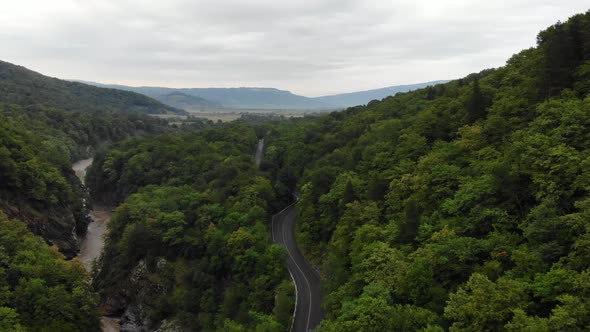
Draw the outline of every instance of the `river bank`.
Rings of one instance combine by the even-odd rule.
[[[91,272],[93,262],[100,257],[104,244],[105,238],[108,228],[107,228],[112,216],[112,208],[105,206],[94,206],[90,213],[92,221],[88,226],[87,233],[80,246],[80,252],[77,258],[81,261],[87,270]],[[92,163],[94,159],[90,158],[75,162],[72,166],[72,168],[83,183],[84,183],[86,173],[88,168]],[[104,316],[101,319],[103,332],[120,332],[118,319]]]

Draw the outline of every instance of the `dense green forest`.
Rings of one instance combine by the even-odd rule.
[[[171,131],[164,120],[130,113],[96,112],[80,113],[2,103],[0,107],[0,331],[91,331],[99,329],[98,308],[98,298],[90,284],[89,276],[81,265],[76,262],[66,262],[62,253],[68,258],[74,257],[79,249],[80,239],[85,233],[89,222],[88,205],[83,202],[89,197],[71,168],[73,161],[90,156],[107,143],[124,139],[134,135],[158,134]],[[6,215],[14,219],[9,221]]]
[[[466,78],[391,97],[314,120],[299,120],[272,126],[263,169],[275,175],[281,172],[297,176],[301,199],[298,205],[298,241],[307,254],[322,270],[326,317],[319,331],[577,331],[590,329],[590,223],[590,173],[590,12],[555,25],[538,34],[538,47],[525,50],[508,60],[506,66],[470,75]]]
[[[194,133],[138,138],[115,144],[104,154],[98,155],[86,178],[95,198],[108,197],[124,203],[119,206],[109,226],[109,237],[96,271],[95,284],[111,314],[123,314],[123,324],[128,329],[155,329],[163,321],[165,327],[195,330],[240,331],[244,330],[277,331],[288,329],[291,317],[293,289],[288,279],[283,248],[271,243],[268,225],[274,205],[280,205],[272,183],[254,164],[252,156],[257,139],[254,128],[243,125],[229,125]]]
[[[94,294],[87,274],[77,262],[65,263],[64,258],[70,259],[76,256],[89,222],[89,196],[72,170],[72,162],[92,156],[109,144],[135,136],[162,134],[168,132],[200,129],[213,125],[203,121],[192,121],[190,126],[172,127],[164,120],[139,113],[168,111],[172,109],[144,96],[112,90],[95,88],[50,78],[6,63],[0,63],[0,210],[2,222],[0,256],[3,260],[0,264],[0,308],[2,312],[0,330],[65,331],[90,331],[99,329],[98,310],[98,297]],[[24,242],[18,246],[11,241],[17,236]],[[29,231],[23,230],[22,225],[28,226]],[[38,296],[32,296],[33,292],[39,292]],[[14,220],[7,221],[5,215]]]
[[[201,133],[137,139],[118,144],[101,157],[88,178],[95,197],[113,197],[122,203],[112,224],[107,250],[99,264],[97,284],[104,301],[117,310],[142,304],[149,308],[138,311],[150,329],[162,322],[203,330],[264,329],[260,324],[280,329],[289,326],[276,315],[278,304],[271,301],[285,279],[280,250],[268,242],[269,212],[277,209],[270,201],[287,203],[292,191],[299,191],[298,241],[308,256],[321,269],[327,316],[320,331],[445,331],[522,331],[583,330],[589,328],[590,297],[587,208],[590,184],[585,165],[590,163],[588,130],[590,105],[590,14],[582,14],[539,33],[538,46],[514,55],[503,68],[486,70],[452,82],[402,94],[321,117],[262,124],[256,129],[266,135],[268,146],[260,172],[253,168],[250,156],[256,138],[251,126],[219,128]]]
[[[41,238],[34,236],[21,221],[8,219],[4,213],[0,211],[0,331],[22,332],[27,331],[100,331],[97,305],[98,296],[89,286],[89,277],[82,265],[76,262],[67,262],[55,247],[49,248]]]
[[[78,263],[65,263],[62,253],[69,259],[78,253],[81,238],[85,233],[90,220],[88,216],[88,204],[83,202],[89,197],[71,168],[72,161],[90,157],[104,145],[138,135],[161,134],[172,130],[164,120],[130,112],[112,112],[123,107],[124,102],[115,108],[104,107],[99,111],[83,108],[84,97],[71,97],[69,103],[81,112],[67,111],[68,105],[60,106],[64,97],[57,92],[50,101],[46,103],[36,84],[42,85],[46,83],[33,76],[29,94],[38,98],[37,102],[23,106],[15,103],[27,104],[32,100],[13,98],[23,90],[6,88],[6,66],[2,63],[0,103],[0,229],[0,331],[90,331],[99,329],[98,310],[98,298],[89,283],[88,275]],[[23,68],[10,79],[21,87],[27,82],[16,74],[28,74]],[[106,104],[98,101],[96,109]]]
[[[323,116],[278,121],[245,117],[237,123],[215,126],[200,121],[189,127],[200,131],[178,133],[161,120],[136,113],[149,113],[161,106],[150,99],[48,78],[0,61],[0,211],[0,285],[0,331],[91,331],[99,329],[99,305],[106,315],[121,315],[126,330],[281,331],[289,330],[295,295],[285,264],[286,250],[270,241],[270,216],[291,202],[293,192],[299,197],[297,224],[299,246],[321,272],[326,316],[318,331],[581,331],[590,329],[590,69],[590,11],[548,28],[538,35],[537,46],[512,56],[504,67],[485,70],[455,81],[389,97]],[[94,267],[92,282],[77,260],[65,261],[78,251],[77,237],[85,233],[88,222],[88,194],[70,168],[73,160],[96,155],[86,179],[93,201],[117,204],[103,255]],[[252,156],[258,138],[264,137],[267,145],[263,162],[257,169]]]
[[[168,113],[185,114],[185,111],[167,105],[141,94],[122,90],[100,88],[85,84],[57,79],[45,76],[20,66],[15,65],[0,60],[0,101],[25,107],[38,107],[46,109],[58,109],[67,111],[90,112],[126,112],[146,114],[161,114]]]
[[[82,113],[34,108],[28,109],[16,105],[0,104],[0,208],[12,218],[17,218],[26,222],[34,233],[43,236],[49,243],[57,245],[63,253],[72,258],[77,253],[79,242],[77,237],[85,234],[88,222],[87,209],[81,199],[87,196],[70,166],[73,161],[90,156],[103,145],[109,142],[121,140],[131,136],[162,133],[170,130],[164,121],[156,118],[125,113]]]

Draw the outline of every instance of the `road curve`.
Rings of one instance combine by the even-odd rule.
[[[295,283],[296,289],[296,305],[293,324],[291,331],[298,332],[305,332],[310,331],[317,327],[323,317],[323,312],[321,308],[321,303],[320,280],[318,273],[309,265],[301,253],[297,246],[295,234],[296,209],[294,203],[282,211],[272,217],[272,233],[273,241],[286,247],[288,254],[287,263],[288,269]]]

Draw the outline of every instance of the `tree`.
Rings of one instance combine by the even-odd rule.
[[[497,282],[492,282],[485,276],[478,273],[474,273],[465,285],[461,287],[454,293],[450,295],[448,303],[444,310],[444,314],[446,318],[453,322],[450,331],[496,331],[501,328],[512,319],[514,309],[524,309],[529,299],[526,295],[524,285],[517,281],[504,278],[499,278]]]
[[[480,89],[479,81],[476,77],[473,82],[472,90],[467,103],[467,117],[468,123],[472,123],[480,119],[484,119],[486,115],[485,111],[486,107],[486,101]]]

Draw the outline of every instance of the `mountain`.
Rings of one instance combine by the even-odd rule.
[[[289,91],[270,88],[241,87],[237,88],[181,88],[177,89],[162,87],[135,87],[120,85],[113,85],[84,81],[83,82],[92,85],[141,93],[159,100],[172,106],[180,106],[181,104],[170,103],[159,97],[172,93],[180,93],[201,98],[225,108],[246,109],[261,109],[290,110],[294,109],[305,110],[330,110],[365,104],[374,99],[381,99],[399,92],[405,92],[428,86],[448,82],[441,80],[436,81],[407,85],[394,86],[371,90],[311,98],[294,94]],[[209,108],[220,108],[218,107],[205,107]]]
[[[310,98],[294,94],[288,91],[271,88],[240,87],[238,88],[194,88],[180,89],[180,91],[193,95],[197,95],[210,100],[221,102],[225,107],[232,108],[278,109],[309,109],[326,107],[326,105],[318,105]]]
[[[165,104],[178,108],[183,109],[189,110],[208,109],[219,109],[224,107],[221,103],[210,101],[206,99],[196,96],[186,94],[179,91],[172,91],[172,92],[162,95],[155,97],[154,98]]]
[[[400,92],[406,92],[448,82],[448,80],[440,80],[436,81],[406,85],[393,86],[377,89],[333,95],[312,98],[319,103],[339,107],[347,107],[365,104],[372,100],[380,100],[388,96],[392,96]]]
[[[107,84],[85,81],[80,81],[82,82],[100,87],[117,89],[136,92],[155,98],[172,93],[180,93],[204,99],[213,104],[219,105],[223,108],[250,109],[312,109],[323,108],[327,105],[319,105],[313,101],[313,98],[296,95],[288,91],[271,88],[252,88],[248,87],[230,88],[181,88],[177,89],[162,87],[136,87],[112,84]]]
[[[48,77],[23,67],[6,62],[0,60],[0,102],[19,105],[24,107],[37,106],[44,108],[52,108],[70,111],[90,112],[97,111],[142,113],[147,114],[159,114],[172,113],[183,114],[185,111],[166,105],[158,101],[140,94],[116,89],[107,89],[76,82],[69,81]]]

